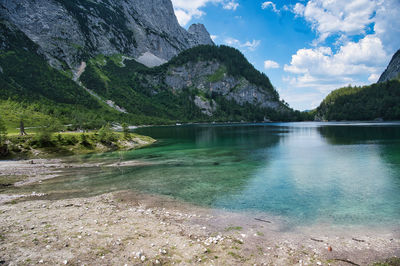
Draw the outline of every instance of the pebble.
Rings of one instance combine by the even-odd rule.
[[[141,258],[142,257],[144,252],[143,251],[143,250],[138,251],[140,252],[136,252],[135,257],[137,258]]]
[[[204,244],[208,246],[213,243],[216,244],[224,239],[221,235],[217,235],[216,237],[210,237],[204,241]]]

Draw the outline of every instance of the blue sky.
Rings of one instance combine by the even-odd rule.
[[[213,37],[215,43],[233,46],[242,51],[250,62],[259,70],[267,74],[283,99],[296,109],[303,110],[315,108],[330,91],[350,84],[359,86],[376,82],[394,54],[400,47],[400,0],[314,0],[302,1],[288,0],[282,1],[238,0],[172,0],[178,21],[186,29],[193,23],[203,23]]]

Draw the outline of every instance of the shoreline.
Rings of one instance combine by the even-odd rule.
[[[277,223],[254,219],[254,215],[236,213],[220,210],[204,208],[181,202],[162,196],[155,196],[129,191],[120,191],[92,197],[57,200],[32,200],[0,205],[0,217],[3,223],[0,227],[0,259],[11,264],[31,263],[58,264],[126,264],[130,265],[143,264],[171,264],[186,265],[190,264],[251,265],[347,265],[351,262],[358,265],[366,265],[400,255],[400,242],[399,233],[387,229],[375,230],[360,229],[351,231],[324,226],[314,226],[298,228],[293,231],[282,230]]]
[[[158,195],[151,195],[133,191],[120,191],[100,195],[76,198],[46,199],[49,195],[34,193],[5,195],[0,191],[0,241],[0,260],[7,264],[40,263],[50,265],[77,264],[125,264],[130,265],[145,264],[169,264],[188,265],[192,264],[233,265],[243,264],[248,265],[350,265],[349,262],[359,265],[367,265],[400,255],[400,228],[393,227],[375,228],[364,226],[334,226],[327,224],[317,224],[292,228],[287,228],[280,218],[257,212],[237,212],[201,207]],[[142,165],[140,161],[134,160],[120,163],[110,162],[78,164],[60,159],[33,160],[0,162],[0,173],[10,176],[24,176],[14,184],[21,186],[42,182],[47,179],[56,177],[58,169],[66,170],[77,167],[91,167],[95,166],[118,167]]]

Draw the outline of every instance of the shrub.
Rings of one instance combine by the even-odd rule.
[[[91,144],[88,140],[88,136],[86,134],[82,133],[80,136],[80,144],[86,147],[90,147],[91,145]]]
[[[42,124],[39,128],[37,133],[35,137],[36,144],[40,147],[47,147],[54,146],[54,144],[52,141],[52,135],[61,128],[61,126],[58,121],[57,121],[53,119],[49,119],[47,120],[42,122]]]
[[[97,133],[98,140],[104,144],[110,144],[114,141],[117,140],[117,137],[112,130],[112,129],[109,123],[108,123],[102,127]]]

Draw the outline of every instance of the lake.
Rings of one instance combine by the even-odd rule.
[[[119,152],[73,158],[82,162],[111,162],[137,160],[144,165],[117,168],[103,167],[84,168],[65,172],[61,177],[25,188],[39,192],[49,192],[72,195],[87,196],[113,191],[129,189],[157,195],[167,195],[179,200],[203,206],[240,212],[255,211],[278,217],[294,225],[324,223],[339,225],[398,225],[400,218],[400,123],[270,123],[262,124],[200,125],[138,128],[135,132],[155,138],[159,143],[147,148],[126,152]]]

